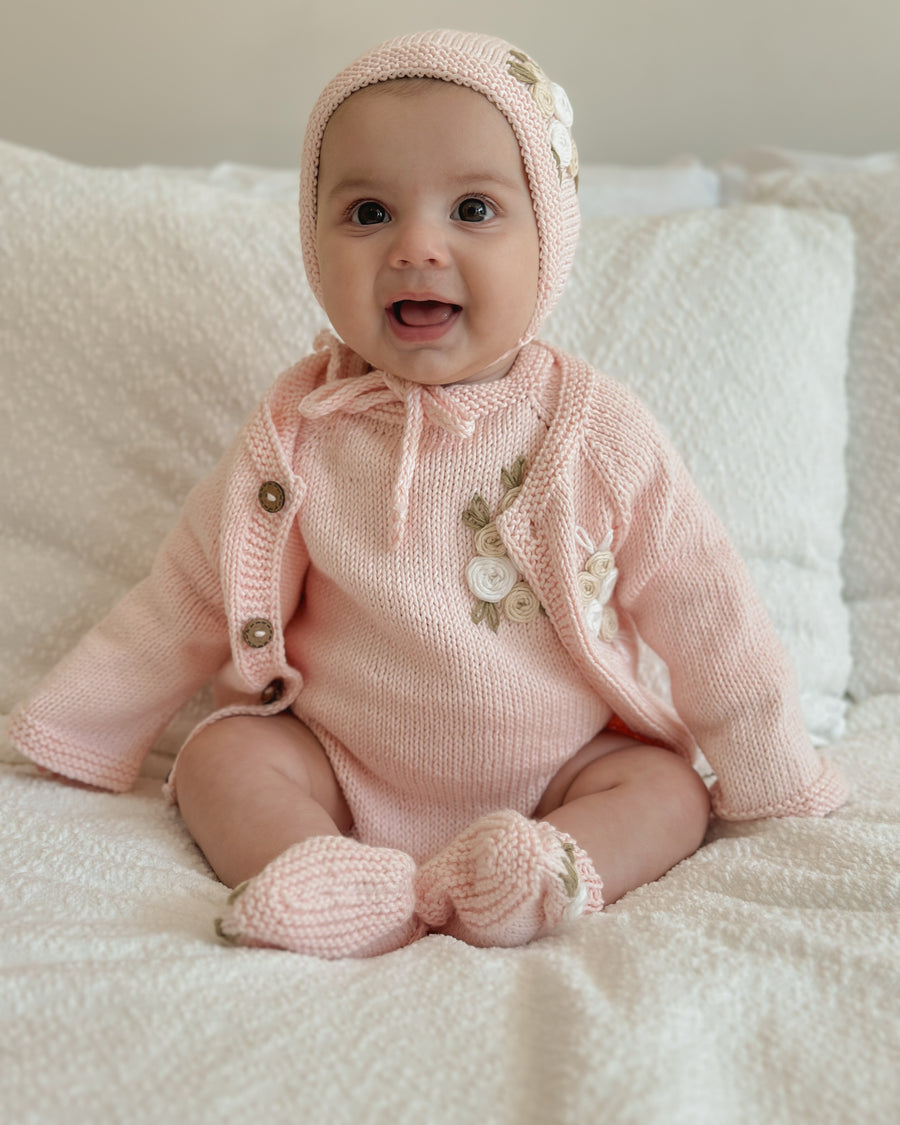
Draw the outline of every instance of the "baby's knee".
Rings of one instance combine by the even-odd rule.
[[[180,796],[189,790],[207,794],[219,788],[229,790],[272,764],[285,770],[303,768],[303,752],[290,726],[302,726],[292,715],[261,716],[257,715],[232,715],[215,721],[197,731],[179,752],[169,783]],[[319,747],[310,734],[308,739]]]
[[[219,719],[204,726],[190,737],[179,753],[177,763],[179,774],[187,771],[206,770],[214,764],[219,767],[223,760],[232,754],[243,752],[257,741],[258,730],[267,719],[251,715],[235,715]]]
[[[682,756],[664,748],[632,742],[591,763],[578,777],[567,795],[567,801],[592,791],[601,791],[627,787],[648,807],[654,809],[660,823],[695,847],[699,845],[705,835],[710,815],[710,799],[706,785],[696,771]]]
[[[707,786],[694,768],[680,755],[654,746],[645,750],[646,758],[636,780],[645,786],[647,797],[669,821],[673,829],[696,847],[702,842],[708,826],[711,804]]]
[[[192,736],[179,752],[169,777],[170,792],[179,805],[194,793],[209,793],[218,780],[233,767],[230,763],[237,763],[240,747],[253,737],[253,728],[247,724],[251,716],[235,716],[222,719],[203,727]]]
[[[349,829],[352,819],[324,748],[310,729],[289,711],[272,716],[238,715],[219,719],[196,733],[180,752],[170,779],[170,793],[181,806],[186,792],[204,801],[222,794],[230,799],[235,795],[258,793],[271,781],[279,788],[287,787],[311,797],[325,808],[342,830]]]

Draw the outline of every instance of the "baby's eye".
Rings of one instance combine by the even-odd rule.
[[[476,197],[470,197],[462,201],[456,209],[456,215],[461,221],[473,223],[483,222],[493,217],[494,212],[490,205],[483,199]]]
[[[351,214],[351,220],[360,225],[375,225],[390,222],[390,215],[382,205],[374,201],[365,201],[354,208]]]

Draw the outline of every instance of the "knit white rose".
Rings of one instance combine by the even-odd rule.
[[[605,578],[614,567],[614,555],[608,550],[601,550],[594,553],[588,560],[585,566],[586,571],[601,579]]]
[[[577,577],[577,583],[582,602],[587,608],[596,605],[602,608],[610,599],[614,591],[618,576],[618,571],[614,566],[602,577],[588,571],[581,571]]]
[[[605,608],[602,603],[595,599],[585,605],[585,618],[589,632],[593,635],[599,635],[602,622],[603,613]]]
[[[601,590],[602,580],[587,571],[583,571],[577,575],[577,583],[582,602],[586,606],[590,606],[593,602],[597,601]]]
[[[498,557],[476,556],[469,563],[466,569],[466,579],[470,590],[479,600],[490,603],[499,603],[510,593],[517,582],[518,576],[516,569],[508,557]]]

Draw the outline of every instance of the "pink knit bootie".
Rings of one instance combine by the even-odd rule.
[[[416,915],[414,887],[415,863],[405,852],[365,845],[342,836],[320,836],[298,843],[268,864],[258,875],[234,889],[222,917],[215,922],[219,936],[233,944],[279,948],[329,959],[376,956],[402,947],[422,936],[427,930]]]
[[[518,946],[545,935],[562,922],[603,909],[602,883],[586,853],[568,836],[544,821],[531,820],[510,809],[485,816],[461,833],[447,848],[422,866],[416,879],[417,913],[430,928],[478,946]]]

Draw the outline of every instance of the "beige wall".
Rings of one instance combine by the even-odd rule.
[[[544,0],[536,5],[519,0],[382,0],[325,0],[0,0],[0,137],[88,162],[204,164],[226,159],[283,166],[295,164],[304,118],[321,84],[362,49],[395,33],[446,25],[500,33],[534,54],[569,91],[576,108],[576,132],[584,159],[652,163],[686,151],[714,160],[736,146],[770,143],[854,154],[900,147],[900,0]]]

